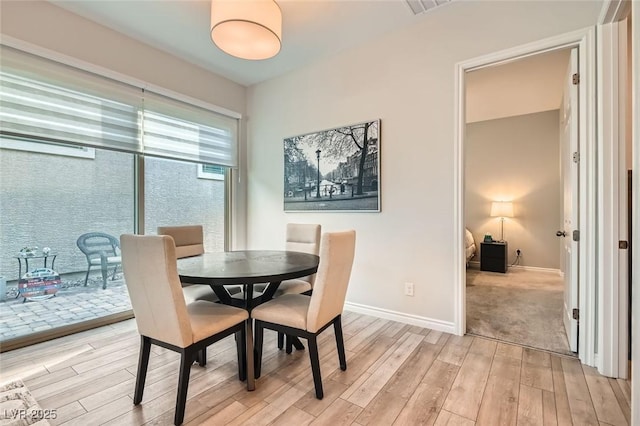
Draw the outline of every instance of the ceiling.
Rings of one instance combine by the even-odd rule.
[[[211,71],[238,83],[247,86],[281,75],[296,68],[375,38],[395,29],[408,25],[424,17],[428,12],[416,15],[405,0],[277,0],[283,14],[282,49],[276,57],[260,61],[251,61],[235,58],[219,50],[209,38],[210,2],[206,0],[129,0],[125,1],[103,0],[48,0],[53,4]]]
[[[466,123],[476,122],[559,109],[563,93],[564,83],[569,61],[570,48],[535,55],[498,65],[479,69],[468,73],[465,80],[466,88]]]

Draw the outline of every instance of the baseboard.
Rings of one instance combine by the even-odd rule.
[[[522,269],[525,270],[541,272],[548,272],[557,273],[563,275],[559,269],[551,268],[536,267],[532,266],[516,265],[508,265],[508,268]],[[480,261],[469,261],[469,268],[480,270]]]
[[[345,310],[353,312],[390,320],[448,333],[455,334],[455,324],[450,322],[394,311],[350,302],[346,302],[344,306]]]

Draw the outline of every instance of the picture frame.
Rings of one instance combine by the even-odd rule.
[[[285,212],[323,211],[328,212],[380,212],[380,119],[363,122],[285,138],[283,143],[284,159],[284,180],[283,203]]]

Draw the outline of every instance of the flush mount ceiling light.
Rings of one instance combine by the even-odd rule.
[[[211,38],[215,45],[223,51],[233,56],[244,59],[255,60],[267,59],[273,57],[280,51],[281,45],[282,17],[280,9],[274,0],[211,0]]]

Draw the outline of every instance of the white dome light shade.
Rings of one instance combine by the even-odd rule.
[[[244,59],[255,60],[267,59],[273,57],[281,50],[282,17],[280,9],[274,0],[211,0],[211,38],[217,47],[223,51],[233,56]]]

